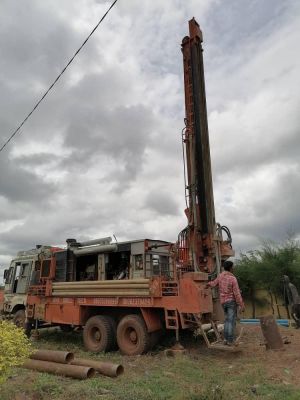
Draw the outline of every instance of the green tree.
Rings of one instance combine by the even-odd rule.
[[[281,243],[277,243],[269,241],[264,241],[259,249],[250,251],[244,254],[241,254],[241,258],[236,262],[236,274],[239,280],[244,297],[249,299],[252,304],[252,315],[255,316],[255,291],[260,288],[269,291],[272,304],[277,303],[277,296],[282,296],[283,292],[283,286],[282,281],[283,275],[287,275],[294,284],[300,289],[300,246],[299,242],[291,237]]]
[[[252,317],[255,318],[255,311],[256,299],[255,294],[257,289],[261,287],[260,267],[260,263],[256,253],[254,251],[250,251],[245,254],[241,254],[241,258],[237,263],[236,273],[242,293],[244,298],[251,300],[252,312]]]

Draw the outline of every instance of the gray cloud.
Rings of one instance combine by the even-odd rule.
[[[152,210],[158,214],[165,215],[178,215],[179,210],[178,209],[178,205],[173,199],[170,195],[170,194],[164,191],[163,188],[159,187],[158,186],[158,190],[153,191],[146,196],[145,207],[150,208],[148,209]]]
[[[1,172],[0,179],[0,195],[11,201],[18,203],[29,202],[33,204],[40,201],[46,201],[48,194],[53,189],[53,185],[45,182],[34,174],[26,171],[22,167],[20,163],[16,160],[13,162],[4,155],[0,159],[0,168]]]

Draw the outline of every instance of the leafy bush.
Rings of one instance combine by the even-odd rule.
[[[255,304],[257,301],[255,294],[257,289],[264,289],[268,291],[270,295],[283,296],[283,275],[287,275],[292,283],[294,283],[300,292],[300,243],[291,237],[280,243],[264,241],[259,249],[250,251],[245,254],[241,254],[241,258],[237,261],[235,271],[244,297],[252,301],[253,317],[255,316]]]
[[[283,275],[288,275],[291,281],[298,287],[300,287],[300,246],[299,242],[291,238],[289,238],[280,244],[264,241],[260,249],[247,252],[246,254],[242,254],[236,265],[236,273],[240,281],[242,289],[245,293],[250,294],[251,290],[257,288],[264,288],[278,294],[282,293],[283,288],[282,283]]]
[[[5,321],[0,321],[0,384],[4,382],[7,378],[10,372],[12,367],[18,366],[22,364],[32,351],[31,349],[31,345],[28,339],[25,335],[23,329],[17,327],[13,324],[9,322]]]

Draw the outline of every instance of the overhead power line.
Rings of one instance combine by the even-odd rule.
[[[45,92],[37,103],[20,124],[10,136],[2,146],[0,149],[0,153],[1,152],[20,130],[21,128],[34,112],[45,98],[62,76],[73,61],[78,54],[82,49],[99,26],[113,7],[114,7],[118,0],[115,0],[108,9],[87,37],[72,57],[53,82]]]

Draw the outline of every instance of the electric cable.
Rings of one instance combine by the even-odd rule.
[[[118,0],[114,0],[113,2],[101,18],[93,29],[88,36],[77,50],[69,61],[43,95],[33,108],[24,119],[11,135],[5,142],[0,149],[0,153],[1,152],[20,130],[21,128],[34,112],[45,98],[55,85],[70,65],[78,54],[82,49],[99,26],[113,7],[114,7]]]

